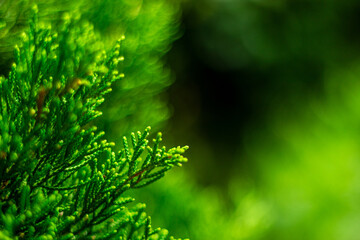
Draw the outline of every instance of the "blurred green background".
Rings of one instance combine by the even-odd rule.
[[[360,2],[353,0],[181,0],[98,0],[88,1],[0,0],[0,70],[5,76],[11,63],[11,51],[20,33],[26,26],[26,17],[32,4],[38,3],[40,20],[49,20],[56,24],[64,12],[74,11],[93,24],[107,47],[124,34],[126,38],[122,49],[125,59],[119,70],[125,73],[125,79],[115,84],[102,109],[104,113],[96,124],[107,132],[107,139],[116,142],[131,131],[140,130],[149,125],[164,133],[165,145],[189,145],[189,163],[171,172],[163,179],[147,188],[132,193],[140,201],[145,202],[154,227],[166,227],[175,237],[188,237],[194,240],[240,239],[264,239],[359,240],[360,211]]]
[[[182,174],[175,172],[151,188],[152,192],[143,199],[155,199],[148,206],[156,220],[161,210],[166,218],[159,219],[159,224],[164,225],[179,236],[184,232],[194,239],[360,239],[358,232],[360,220],[360,127],[360,5],[358,1],[310,0],[203,0],[182,2],[181,35],[165,58],[177,79],[168,91],[173,113],[165,132],[165,138],[170,137],[175,144],[187,144],[191,147],[188,154],[190,161],[182,170]]]

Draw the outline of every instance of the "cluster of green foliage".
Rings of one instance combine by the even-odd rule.
[[[143,132],[131,133],[131,146],[125,136],[122,140],[122,148],[117,153],[112,150],[115,144],[103,139],[104,132],[97,130],[92,121],[102,114],[97,107],[104,102],[104,96],[112,90],[111,85],[125,76],[119,71],[123,56],[122,48],[124,37],[121,37],[111,49],[106,48],[92,25],[77,14],[64,14],[62,19],[52,24],[42,20],[40,11],[33,7],[28,31],[21,34],[21,40],[14,50],[14,63],[8,76],[1,78],[0,85],[0,239],[7,239],[160,239],[168,239],[168,231],[158,228],[152,230],[150,218],[144,212],[145,204],[131,204],[135,200],[125,195],[127,190],[143,187],[159,179],[170,169],[187,161],[182,155],[187,147],[177,147],[169,149],[159,146],[163,136],[159,133],[150,147],[148,139],[149,127]]]
[[[128,134],[132,131],[144,128],[149,125],[156,129],[163,125],[164,121],[168,119],[170,115],[169,107],[167,105],[166,96],[160,93],[173,82],[170,72],[164,66],[164,54],[170,49],[170,45],[174,39],[178,35],[179,5],[167,0],[163,0],[141,1],[137,0],[125,1],[101,0],[93,9],[83,16],[91,20],[95,28],[99,30],[104,38],[106,44],[111,44],[123,34],[127,35],[123,45],[123,53],[127,60],[122,65],[122,71],[127,77],[113,86],[113,91],[109,95],[112,101],[105,102],[101,109],[107,117],[98,123],[108,134],[109,139],[115,141],[118,135]],[[122,103],[120,107],[112,102]],[[119,14],[119,11],[123,12],[128,14]]]
[[[139,0],[96,0],[92,1],[82,0],[75,1],[65,0],[18,0],[14,1],[5,0],[0,7],[1,20],[0,25],[0,65],[2,70],[9,68],[11,64],[14,42],[18,42],[19,36],[28,25],[27,20],[29,16],[31,7],[35,2],[39,8],[38,18],[51,22],[57,26],[64,12],[78,12],[94,26],[95,31],[100,34],[106,50],[118,39],[125,34],[127,39],[123,44],[123,53],[126,57],[126,62],[122,64],[121,70],[127,77],[113,85],[113,90],[110,94],[112,101],[105,102],[101,109],[107,117],[97,122],[97,125],[108,132],[108,138],[115,141],[119,135],[127,134],[138,129],[142,129],[149,125],[157,129],[170,116],[168,107],[160,93],[172,83],[170,73],[164,67],[163,56],[169,49],[172,42],[177,35],[179,14],[179,4],[164,0],[143,1]],[[116,101],[120,104],[112,104]]]

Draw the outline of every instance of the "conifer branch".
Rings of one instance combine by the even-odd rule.
[[[128,206],[134,199],[124,197],[124,193],[130,189],[143,187],[159,179],[174,166],[179,166],[187,160],[182,154],[187,150],[187,146],[168,149],[159,146],[162,139],[161,132],[153,141],[153,146],[149,146],[150,126],[143,133],[131,133],[131,147],[124,136],[122,149],[117,154],[112,150],[115,144],[102,139],[105,134],[92,125],[91,121],[100,116],[99,106],[104,100],[105,95],[111,90],[111,84],[124,76],[118,72],[118,63],[124,60],[120,53],[123,37],[118,41],[110,51],[106,52],[102,43],[90,24],[84,21],[78,16],[65,15],[62,24],[54,30],[53,26],[39,21],[37,17],[37,8],[33,7],[33,16],[29,23],[29,30],[22,35],[22,41],[14,50],[14,63],[8,78],[2,77],[0,83],[0,238],[49,239],[136,239],[167,238],[168,234],[165,230],[152,230],[149,219],[144,212],[145,204],[138,204],[133,207]]]

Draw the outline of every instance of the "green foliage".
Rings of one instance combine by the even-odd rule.
[[[137,0],[125,1],[102,0],[97,3],[93,11],[90,11],[85,17],[94,23],[95,28],[100,30],[105,37],[107,43],[111,42],[121,34],[126,34],[126,40],[123,45],[123,53],[127,60],[121,66],[126,77],[123,81],[120,81],[113,86],[113,91],[110,95],[112,101],[106,102],[102,108],[107,117],[100,124],[106,129],[111,129],[110,139],[114,139],[119,135],[127,134],[131,131],[144,128],[149,125],[158,128],[170,115],[168,107],[164,101],[162,91],[172,83],[172,81],[169,71],[164,67],[163,56],[170,48],[171,43],[177,35],[179,12],[179,8],[178,4],[163,0],[141,1]],[[127,13],[119,16],[118,11]],[[112,103],[114,102],[121,104],[121,107]]]
[[[22,39],[20,45],[15,47],[14,62],[8,77],[2,77],[0,83],[0,201],[0,235],[2,239],[131,239],[168,239],[168,231],[159,229],[152,229],[150,218],[144,212],[145,204],[129,204],[135,200],[124,195],[128,190],[143,187],[159,179],[174,166],[179,166],[188,160],[182,156],[187,147],[178,147],[169,149],[159,146],[163,136],[159,133],[150,147],[148,139],[150,127],[143,132],[131,133],[131,147],[126,137],[123,138],[123,147],[117,154],[111,149],[116,145],[103,139],[104,132],[98,130],[91,122],[102,114],[97,108],[104,100],[104,95],[111,91],[111,84],[124,76],[118,70],[118,65],[123,59],[121,52],[123,37],[108,51],[89,22],[81,19],[79,14],[65,14],[60,24],[53,26],[38,19],[36,6],[27,32],[21,35]]]
[[[74,10],[80,8],[85,8],[84,1],[78,1],[62,0],[58,1],[54,0],[5,0],[1,2],[0,11],[0,50],[1,54],[0,59],[0,64],[2,68],[9,67],[12,57],[14,43],[19,42],[19,35],[28,27],[28,19],[30,15],[31,7],[36,3],[40,11],[38,14],[40,19],[45,19],[49,21],[59,20],[61,15],[66,11]]]
[[[68,0],[15,0],[5,0],[0,7],[1,20],[0,25],[0,65],[2,69],[7,69],[12,58],[13,46],[19,43],[22,31],[26,28],[32,4],[37,3],[39,10],[39,19],[51,22],[55,25],[59,24],[62,14],[66,12],[81,13],[82,17],[94,25],[95,32],[101,33],[104,44],[104,48],[108,51],[116,40],[125,34],[127,39],[123,44],[123,54],[128,60],[118,68],[128,77],[112,85],[113,91],[110,95],[112,101],[105,102],[101,109],[108,117],[96,123],[97,125],[108,132],[108,137],[113,140],[117,139],[118,135],[128,134],[132,131],[144,128],[149,125],[158,128],[170,115],[168,107],[163,100],[162,91],[172,83],[169,71],[164,68],[163,55],[169,50],[170,45],[177,35],[179,12],[178,4],[163,0],[142,1],[136,0],[95,0],[91,1],[83,0],[72,1]],[[3,70],[3,75],[8,73]],[[120,104],[113,104],[115,102]]]

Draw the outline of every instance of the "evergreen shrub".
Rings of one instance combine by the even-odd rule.
[[[0,78],[0,239],[169,239],[173,239],[165,229],[152,229],[150,217],[144,212],[145,205],[126,195],[128,190],[144,187],[161,178],[170,169],[187,161],[183,154],[188,147],[176,147],[168,149],[159,145],[162,140],[161,132],[157,134],[151,145],[147,139],[150,131],[150,126],[142,132],[131,133],[130,137],[123,137],[118,145],[123,145],[118,152],[114,150],[115,144],[104,139],[104,131],[98,130],[93,121],[103,114],[98,108],[104,101],[105,95],[112,91],[111,86],[125,77],[119,70],[124,59],[122,47],[124,42],[123,36],[110,48],[106,47],[97,30],[78,13],[64,13],[61,20],[51,21],[41,17],[42,14],[35,5],[29,14],[23,16],[31,16],[27,30],[23,33],[14,31],[15,46],[13,58],[9,57],[6,61],[14,60],[10,72]],[[127,94],[127,102],[136,101],[136,94]],[[133,87],[140,96],[143,88]],[[20,41],[16,40],[16,36],[21,36]]]

